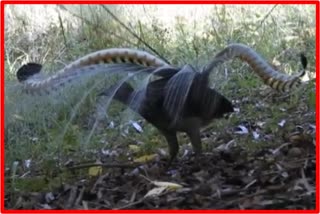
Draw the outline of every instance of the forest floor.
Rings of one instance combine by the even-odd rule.
[[[263,95],[266,99],[261,99],[261,90],[255,90],[248,99],[247,95],[242,98],[237,94],[238,100],[233,100],[238,110],[230,117],[237,118],[222,122],[219,127],[208,127],[202,131],[202,138],[204,149],[203,155],[199,157],[194,156],[189,142],[183,134],[179,139],[188,143],[181,146],[178,158],[168,168],[166,149],[157,148],[155,154],[138,157],[135,162],[129,161],[133,159],[127,145],[118,146],[115,150],[122,150],[126,157],[127,161],[120,161],[103,153],[97,153],[94,161],[84,162],[66,159],[63,166],[49,165],[47,170],[39,169],[35,163],[31,168],[20,169],[17,173],[18,177],[14,180],[10,176],[11,170],[6,171],[6,188],[5,205],[7,209],[215,209],[315,209],[316,180],[315,119],[315,112],[308,106],[309,100],[307,93],[303,94],[297,105],[293,106],[289,104],[293,98],[289,96],[281,96],[273,94]],[[130,145],[130,149],[137,148]]]

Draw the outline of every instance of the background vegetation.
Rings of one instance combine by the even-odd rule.
[[[243,43],[250,46],[284,72],[293,73],[297,71],[300,65],[298,54],[304,52],[309,62],[307,79],[314,79],[315,72],[315,7],[306,5],[104,5],[12,5],[5,8],[5,76],[6,80],[5,107],[5,135],[6,187],[12,194],[18,191],[37,191],[37,189],[51,188],[57,181],[53,179],[61,167],[71,162],[93,161],[111,156],[126,160],[144,154],[150,154],[167,147],[163,139],[153,127],[145,123],[138,117],[132,119],[143,127],[143,133],[139,133],[127,118],[128,114],[119,114],[119,108],[123,107],[114,103],[107,113],[112,116],[93,130],[97,99],[95,90],[87,96],[82,95],[90,86],[74,89],[64,90],[61,96],[35,97],[21,93],[21,87],[15,78],[15,72],[23,64],[31,61],[44,64],[43,72],[49,74],[54,73],[75,59],[97,50],[114,47],[127,47],[141,49],[153,52],[144,43],[148,44],[171,63],[178,66],[188,63],[200,68],[217,52],[233,42]],[[236,138],[239,143],[243,143],[250,149],[274,143],[282,143],[282,135],[296,128],[298,124],[315,124],[314,110],[315,104],[314,80],[303,90],[296,91],[288,98],[270,91],[250,70],[246,64],[236,61],[223,66],[212,75],[212,85],[237,105],[240,114],[232,117],[227,121],[222,120],[212,124],[215,132],[223,134],[241,124],[259,121],[265,123],[265,131],[275,137],[271,140],[267,138],[259,139],[260,143],[250,135],[242,136]],[[310,112],[309,116],[301,117],[293,113],[298,109]],[[282,128],[277,124],[282,120],[286,120],[286,126]],[[108,11],[115,15],[128,29],[121,25]],[[131,150],[133,144],[139,147],[139,152]],[[140,40],[130,33],[127,29],[139,36]],[[261,99],[268,104],[261,107]],[[32,177],[30,181],[19,178]],[[61,180],[67,179],[58,173]],[[274,100],[273,96],[284,98]],[[38,179],[37,185],[30,185]],[[209,148],[214,145],[204,144]],[[182,136],[181,140],[188,143]]]

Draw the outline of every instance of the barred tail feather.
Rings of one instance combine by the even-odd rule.
[[[66,84],[71,82],[79,77],[90,76],[100,73],[128,72],[137,72],[148,68],[163,67],[161,66],[171,67],[161,59],[154,56],[146,52],[132,49],[120,48],[114,48],[112,49],[107,49],[91,53],[71,63],[50,77],[44,78],[33,78],[40,72],[42,65],[34,63],[29,63],[20,67],[17,73],[17,77],[20,82],[24,84],[24,88],[27,93],[36,94],[46,94],[59,89]]]
[[[264,81],[264,83],[268,85],[274,89],[280,91],[288,91],[292,88],[297,86],[301,84],[300,78],[305,74],[305,70],[307,63],[306,59],[302,54],[301,61],[304,69],[295,75],[289,75],[278,71],[271,67],[259,54],[249,47],[245,45],[241,44],[231,44],[223,50],[217,54],[211,62],[205,67],[203,71],[203,75],[207,76],[215,66],[226,61],[230,60],[234,58],[239,58],[243,61],[247,62],[255,73]]]

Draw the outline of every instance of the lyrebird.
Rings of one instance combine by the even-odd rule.
[[[216,118],[220,118],[225,114],[233,111],[232,103],[226,98],[213,89],[208,86],[209,76],[210,72],[218,65],[234,58],[238,58],[248,63],[252,69],[266,84],[279,91],[287,91],[301,84],[300,78],[304,75],[308,60],[301,54],[302,71],[292,76],[280,72],[271,67],[268,63],[251,48],[242,44],[231,44],[214,56],[214,58],[199,72],[189,65],[179,68],[169,65],[162,60],[146,52],[129,49],[109,49],[95,52],[81,58],[67,66],[55,75],[42,80],[32,78],[32,76],[40,72],[41,68],[40,64],[30,63],[22,66],[17,73],[17,78],[24,84],[24,88],[28,93],[37,94],[44,92],[48,93],[59,90],[65,85],[75,79],[91,72],[93,76],[94,74],[104,72],[144,72],[151,73],[159,77],[157,80],[149,82],[145,88],[138,90],[134,90],[130,84],[125,82],[119,86],[118,84],[107,87],[100,95],[113,95],[113,98],[129,106],[157,128],[166,137],[169,147],[170,157],[171,162],[176,157],[179,147],[176,135],[177,132],[186,132],[190,139],[195,152],[199,154],[201,150],[200,128]],[[140,97],[138,105],[135,101],[135,97]],[[104,64],[112,64],[112,66],[104,66]]]

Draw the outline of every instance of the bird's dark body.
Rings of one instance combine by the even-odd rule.
[[[131,98],[139,96],[140,93],[145,93],[138,109],[133,109],[141,115],[147,121],[156,127],[165,137],[168,143],[170,156],[171,157],[170,162],[176,157],[179,149],[178,141],[176,136],[177,132],[185,132],[189,136],[194,150],[196,154],[201,153],[200,127],[206,125],[214,119],[216,118],[220,118],[226,113],[232,112],[233,108],[230,101],[213,89],[206,86],[201,80],[201,74],[197,74],[192,84],[182,109],[180,117],[175,121],[164,106],[165,95],[167,84],[170,79],[170,77],[159,79],[148,84],[145,92],[142,90],[135,92],[133,88],[127,83],[122,84],[113,97],[113,99],[117,100],[130,107]],[[102,95],[110,95],[115,90],[116,86],[111,86],[102,93]],[[133,96],[134,93],[137,96]]]

